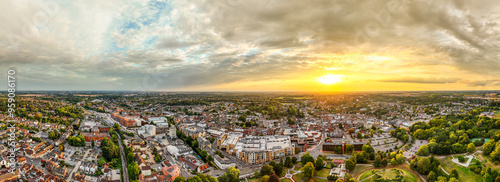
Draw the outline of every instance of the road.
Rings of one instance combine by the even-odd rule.
[[[80,159],[83,159],[79,161],[75,166],[72,171],[69,175],[67,181],[71,181],[72,179],[73,174],[77,171],[78,171],[79,168],[82,162],[82,160],[85,160],[90,150],[87,150],[85,153],[83,158]]]
[[[123,169],[122,170],[123,178],[124,182],[129,182],[129,177],[127,167],[128,167],[125,153],[122,145],[122,141],[120,135],[115,131],[119,140],[120,154],[121,154],[122,166]]]

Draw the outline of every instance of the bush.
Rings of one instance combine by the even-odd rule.
[[[466,161],[465,157],[464,157],[462,155],[458,156],[459,163],[460,162],[462,163]]]

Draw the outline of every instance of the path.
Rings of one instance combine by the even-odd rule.
[[[442,167],[441,166],[442,171],[446,173],[448,175],[450,174]]]
[[[78,170],[82,162],[81,160],[80,160],[75,166],[69,175],[68,179],[67,180],[67,181],[71,181],[72,179],[73,174]],[[87,150],[85,153],[83,158],[80,159],[84,160],[85,160],[90,150]]]
[[[371,175],[366,178],[362,180],[359,181],[363,181],[369,179],[375,175],[376,174],[373,174]]]

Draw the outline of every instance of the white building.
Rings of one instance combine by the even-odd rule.
[[[227,158],[222,159],[219,155],[215,155],[214,160],[214,162],[220,169],[225,170],[223,169],[228,169],[230,167],[236,167],[236,163],[233,161]]]
[[[165,122],[168,120],[164,117],[152,117],[148,118],[148,123],[154,122],[153,123],[155,124],[163,122]]]
[[[155,136],[156,134],[156,126],[152,125],[145,125],[140,128],[142,129],[137,132],[140,134],[148,134],[150,136]]]

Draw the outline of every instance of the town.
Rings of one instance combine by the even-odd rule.
[[[324,181],[355,181],[385,179],[384,173],[399,173],[394,179],[406,181],[433,181],[483,178],[500,179],[498,172],[500,158],[500,147],[495,143],[500,138],[500,94],[496,92],[419,92],[319,94],[241,93],[178,93],[62,92],[34,92],[18,93],[15,117],[11,119],[7,112],[7,99],[4,93],[0,101],[0,113],[2,143],[0,147],[2,168],[0,181],[92,181],[133,181],[150,182],[206,180],[215,181],[299,181],[307,180]],[[458,173],[455,166],[462,166],[473,174]],[[15,133],[15,146],[10,146],[8,138],[11,133]],[[13,163],[8,156],[16,156]]]

